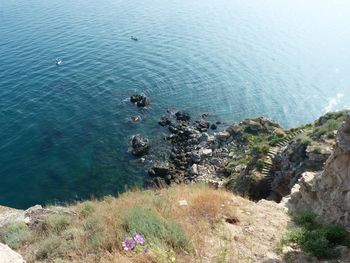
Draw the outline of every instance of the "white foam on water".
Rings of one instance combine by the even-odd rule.
[[[340,102],[344,96],[344,94],[340,93],[339,93],[334,97],[329,98],[328,103],[324,108],[324,112],[328,112],[334,110],[335,110],[336,107]]]

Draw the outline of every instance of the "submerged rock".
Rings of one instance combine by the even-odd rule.
[[[141,137],[138,133],[137,135],[132,136],[131,140],[132,154],[136,156],[140,157],[148,153],[150,147],[149,142],[150,141],[146,138]]]
[[[130,120],[134,123],[139,122],[141,119],[141,117],[137,115],[134,115],[130,117]]]

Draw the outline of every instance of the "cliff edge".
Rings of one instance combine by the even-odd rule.
[[[333,152],[327,161],[323,172],[305,172],[298,182],[293,188],[290,197],[287,197],[286,204],[290,211],[297,212],[305,210],[312,210],[322,216],[323,221],[330,223],[339,223],[349,228],[350,226],[350,220],[349,216],[350,210],[350,114],[347,114],[344,124],[338,132],[336,140],[336,144]]]

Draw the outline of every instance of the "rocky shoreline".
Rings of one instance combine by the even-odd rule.
[[[166,114],[161,117],[158,123],[166,133],[164,139],[168,146],[168,153],[155,159],[149,159],[147,155],[150,148],[150,141],[138,134],[130,137],[131,153],[142,161],[149,160],[144,164],[149,178],[148,182],[151,187],[162,188],[175,184],[201,182],[209,183],[212,187],[219,188],[223,187],[237,194],[257,201],[263,198],[280,202],[283,197],[289,195],[292,188],[305,171],[321,171],[335,144],[335,135],[345,116],[348,111],[327,114],[321,117],[313,123],[290,129],[284,129],[277,123],[269,119],[262,117],[247,119],[229,126],[223,126],[219,120],[208,120],[208,114],[203,114],[198,118],[194,119],[189,113],[182,111],[172,112],[168,110]],[[134,96],[150,102],[147,98],[134,95],[129,99],[133,102]]]
[[[213,188],[224,188],[229,191],[215,190],[199,186],[179,186],[158,191],[139,191],[131,192],[117,198],[107,197],[102,200],[88,201],[64,207],[54,206],[42,208],[39,204],[24,211],[0,206],[0,241],[8,245],[0,244],[0,259],[21,263],[26,262],[14,249],[30,262],[69,262],[51,260],[55,258],[67,258],[71,263],[72,257],[88,259],[93,255],[90,262],[98,262],[97,257],[104,258],[111,253],[111,246],[116,253],[115,257],[125,259],[125,254],[118,254],[123,248],[118,246],[122,240],[116,240],[116,232],[135,229],[126,224],[131,220],[140,220],[141,225],[152,226],[156,223],[163,224],[165,216],[169,216],[173,225],[172,211],[183,212],[176,220],[183,219],[182,224],[193,227],[196,233],[200,219],[205,229],[206,239],[214,238],[221,242],[221,235],[217,235],[216,226],[223,227],[235,237],[231,240],[232,250],[245,244],[246,235],[255,236],[254,245],[264,249],[255,255],[255,262],[260,262],[267,254],[268,262],[282,257],[275,253],[283,238],[282,231],[288,230],[290,223],[285,208],[292,212],[301,212],[308,208],[317,212],[325,223],[339,223],[344,226],[350,227],[349,213],[350,209],[349,171],[350,159],[350,110],[333,113],[328,113],[311,124],[291,129],[284,129],[277,123],[262,117],[249,119],[227,126],[205,114],[196,119],[184,111],[170,112],[161,117],[158,123],[165,132],[161,140],[167,144],[167,151],[154,155],[157,143],[139,134],[132,135],[129,141],[130,153],[142,163],[149,178],[149,185],[157,189],[180,184],[189,184],[197,182],[206,182]],[[293,242],[290,246],[283,245],[281,253],[295,262],[325,262],[300,252],[300,247]],[[147,107],[150,101],[147,97],[135,95],[129,99],[139,107]],[[350,257],[348,246],[338,246],[339,255],[343,260]],[[152,206],[155,212],[144,225],[144,220],[152,209],[144,209],[148,206]],[[211,244],[203,250],[213,249],[215,256],[222,251]],[[105,235],[111,237],[113,242],[103,243]],[[96,248],[89,248],[96,240],[101,241]],[[251,253],[251,241],[249,241],[249,251],[244,248],[246,254]],[[75,253],[77,243],[83,252]],[[131,217],[132,213],[141,210],[141,214]],[[163,211],[163,216],[157,219],[159,210]],[[116,222],[120,222],[119,228],[113,228]],[[159,209],[159,205],[164,206],[171,209]],[[175,197],[173,191],[179,191]],[[268,199],[276,202],[270,202],[262,199]],[[140,256],[136,253],[128,256]],[[125,262],[120,260],[107,262]]]

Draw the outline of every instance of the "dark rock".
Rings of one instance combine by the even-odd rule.
[[[163,177],[169,174],[170,172],[170,167],[168,162],[157,162],[149,171],[149,175],[153,176],[162,177]]]
[[[202,128],[207,128],[208,129],[210,125],[209,122],[205,121],[204,122],[203,120],[199,122],[198,126]]]
[[[222,122],[218,121],[217,120],[216,125],[220,125],[221,123]]]
[[[148,153],[149,149],[149,140],[146,138],[144,138],[137,134],[137,135],[132,136],[131,141],[132,150],[132,154],[139,157],[144,155]]]
[[[159,122],[158,121],[159,125],[163,126],[167,126],[172,124],[170,120],[165,116],[162,116]]]
[[[201,160],[201,156],[200,154],[196,152],[192,152],[191,157],[192,162],[195,163],[199,163]]]
[[[160,188],[164,188],[168,186],[168,185],[165,180],[159,177],[156,177],[154,180],[154,185],[155,183],[156,187]]]
[[[187,112],[181,111],[179,111],[175,113],[176,119],[180,121],[190,121],[191,117],[190,116]]]
[[[210,129],[214,130],[217,129],[217,125],[216,124],[212,124],[210,127]]]
[[[139,107],[145,107],[149,105],[150,103],[149,99],[147,97],[140,95],[133,95],[130,97],[130,101],[133,103],[137,103],[135,104]]]
[[[178,129],[173,126],[169,126],[168,128],[170,132],[176,134],[174,133],[178,133]]]

